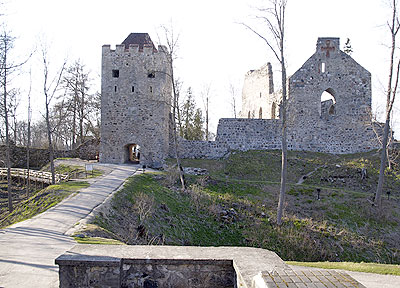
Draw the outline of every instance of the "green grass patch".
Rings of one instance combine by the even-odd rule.
[[[143,175],[132,177],[121,191],[114,196],[110,212],[96,217],[95,223],[117,236],[115,238],[129,244],[156,244],[212,246],[227,245],[260,247],[274,251],[285,260],[307,261],[360,262],[400,263],[400,194],[400,182],[388,172],[385,189],[391,188],[390,200],[383,199],[383,209],[380,213],[368,201],[375,189],[380,156],[375,151],[348,155],[336,155],[308,152],[290,151],[288,159],[288,179],[283,222],[281,226],[276,226],[276,211],[280,185],[280,151],[232,152],[229,157],[220,160],[182,159],[183,166],[208,169],[209,175],[203,176],[186,175],[187,191],[180,191],[177,169],[170,168],[158,175]],[[361,177],[362,168],[367,169],[367,178]],[[304,175],[308,175],[300,186],[296,184]],[[168,163],[175,164],[171,158]]]
[[[86,172],[85,167],[80,166],[76,165],[71,165],[59,164],[55,169],[56,173],[61,174],[67,174],[72,178],[95,178],[100,176],[104,174],[103,173],[102,171],[97,169],[94,169],[91,171]]]
[[[339,262],[304,262],[290,261],[286,261],[287,264],[292,265],[299,266],[312,267],[326,269],[340,269],[350,271],[363,272],[379,274],[390,275],[395,275],[400,276],[400,265],[386,264],[373,263],[369,263]]]
[[[100,237],[74,237],[74,240],[79,244],[88,244],[107,245],[124,245],[124,243],[120,241],[113,239],[104,238]]]
[[[90,185],[86,182],[80,181],[72,181],[70,182],[65,182],[59,183],[55,185],[51,185],[41,190],[40,190],[28,199],[15,205],[14,209],[12,213],[8,214],[2,219],[0,221],[0,229],[5,227],[24,220],[34,217],[34,216],[43,212],[54,206],[73,193],[81,189],[88,187]]]

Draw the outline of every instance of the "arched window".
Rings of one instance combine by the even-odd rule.
[[[321,102],[319,111],[321,118],[327,119],[332,116],[336,114],[336,109],[335,107],[336,103],[335,92],[332,88],[327,88],[321,95]]]
[[[273,102],[271,108],[271,119],[276,119],[276,104],[277,103]]]
[[[249,110],[248,114],[248,118],[249,120],[251,116],[251,112]]]
[[[262,119],[262,107],[260,107],[259,112],[259,119]]]

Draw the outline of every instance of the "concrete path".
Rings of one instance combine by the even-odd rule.
[[[54,262],[57,257],[73,247],[76,243],[72,238],[63,234],[67,231],[80,220],[90,213],[93,209],[104,201],[110,193],[117,190],[124,182],[126,178],[134,174],[138,170],[139,165],[118,165],[96,164],[100,166],[104,165],[113,169],[112,172],[101,177],[89,187],[81,190],[76,196],[67,199],[47,211],[28,220],[13,225],[8,228],[0,230],[0,287],[58,287],[58,268]]]
[[[367,288],[400,288],[400,276],[389,275],[385,275],[370,273],[358,272],[341,270],[336,268],[335,270],[342,273],[346,273],[352,277],[363,285]],[[298,266],[292,265],[288,265],[295,271],[303,271],[307,270],[312,271],[323,270],[318,268]]]

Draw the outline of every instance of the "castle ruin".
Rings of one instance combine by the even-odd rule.
[[[136,161],[154,167],[161,167],[165,158],[174,157],[174,151],[170,136],[171,84],[164,46],[155,47],[147,33],[132,33],[121,45],[117,45],[115,50],[111,50],[109,45],[103,46],[102,63],[101,133],[100,162],[123,163],[129,161]],[[318,38],[315,53],[288,80],[288,135],[288,150],[303,150],[330,153],[350,153],[363,152],[378,148],[378,142],[375,134],[371,117],[371,74],[347,54],[340,50],[340,38]],[[179,140],[179,153],[182,158],[219,158],[234,150],[244,151],[248,150],[281,149],[281,130],[282,124],[279,115],[280,94],[274,90],[272,67],[269,63],[260,69],[248,72],[245,79],[242,98],[242,118],[224,118],[219,120],[215,141],[197,141]]]

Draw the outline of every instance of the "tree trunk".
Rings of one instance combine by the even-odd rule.
[[[177,165],[178,168],[181,185],[182,190],[185,190],[185,182],[183,170],[179,156],[178,145],[176,119],[175,121],[176,114],[176,110],[180,108],[177,107],[177,96],[174,77],[173,70],[172,59],[169,60],[171,60],[170,64],[171,64],[171,79],[173,91],[173,129],[174,147]]]
[[[9,135],[9,123],[8,119],[7,96],[8,95],[7,88],[7,60],[6,56],[8,47],[7,46],[7,41],[5,38],[4,47],[4,54],[3,63],[4,67],[2,68],[4,74],[3,77],[3,97],[4,113],[6,144],[6,155],[7,177],[7,185],[8,201],[8,205],[9,213],[13,212],[12,194],[12,190],[11,167],[11,151]]]
[[[382,203],[382,197],[381,197],[383,189],[384,181],[384,177],[387,159],[387,153],[386,149],[388,141],[389,127],[390,123],[390,119],[387,118],[385,122],[384,130],[384,134],[382,143],[382,147],[381,154],[380,169],[378,182],[374,203],[379,209],[381,209]]]
[[[209,99],[207,95],[206,102],[206,141],[210,140],[209,139]]]
[[[286,111],[286,104],[287,106],[286,99],[287,94],[286,79],[286,70],[283,52],[283,48],[281,45],[281,58],[282,80],[282,111],[281,115],[282,119],[282,152],[281,175],[281,183],[280,190],[278,207],[277,212],[277,224],[280,225],[282,224],[282,218],[286,192],[287,170],[287,134]]]
[[[400,60],[397,67],[396,79],[394,88],[392,89],[393,76],[395,52],[396,46],[396,36],[399,29],[399,24],[397,14],[396,0],[393,0],[393,10],[391,26],[389,25],[391,32],[392,41],[391,45],[390,64],[389,74],[387,95],[386,100],[386,115],[382,145],[381,157],[380,166],[380,170],[377,188],[375,195],[374,203],[380,210],[382,206],[382,193],[384,182],[384,175],[386,167],[387,157],[387,147],[389,135],[390,123],[390,118],[391,112],[395,98],[399,77]]]
[[[7,99],[8,94],[7,87],[8,75],[7,58],[8,48],[9,50],[8,41],[8,35],[2,35],[2,42],[3,46],[2,49],[4,49],[3,53],[2,65],[1,69],[3,74],[2,81],[3,79],[3,97],[4,115],[6,143],[6,156],[7,178],[7,185],[8,201],[8,205],[9,213],[13,212],[12,195],[12,190],[11,167],[11,148],[10,142],[8,114]]]
[[[49,105],[47,102],[47,95],[46,98],[46,123],[47,129],[48,143],[50,166],[51,175],[52,179],[51,179],[53,186],[55,183],[55,176],[54,157],[54,150],[53,148],[51,131],[49,115]]]

